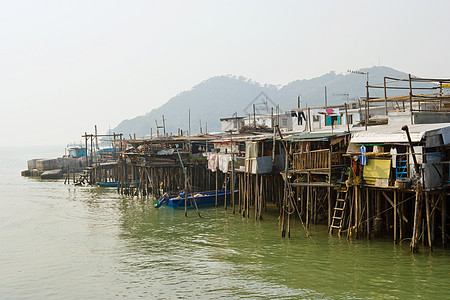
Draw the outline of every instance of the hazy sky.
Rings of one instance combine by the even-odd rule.
[[[43,144],[65,144],[80,140],[85,131],[92,132],[96,123],[102,133],[115,126],[122,120],[141,115],[159,106],[174,96],[213,76],[230,74],[244,76],[259,82],[284,85],[293,80],[313,78],[333,70],[339,73],[380,64],[423,77],[450,77],[450,39],[447,34],[450,23],[450,1],[262,1],[219,1],[169,1],[94,1],[19,1],[0,1],[0,122],[2,133],[1,143],[26,145]]]

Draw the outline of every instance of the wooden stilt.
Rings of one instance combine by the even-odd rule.
[[[215,175],[216,178],[215,183],[216,184],[215,187],[216,194],[215,195],[215,206],[217,209],[218,197],[218,177],[219,173],[218,172],[218,168],[215,173],[216,177]]]
[[[445,246],[446,244],[446,220],[447,216],[446,211],[446,206],[447,196],[443,195],[442,194],[441,207],[441,223],[442,241],[442,245]]]
[[[306,224],[306,228],[309,229],[310,213],[310,196],[311,188],[309,184],[310,184],[310,173],[308,173],[307,178],[308,186],[305,188],[307,188],[307,192],[306,209],[306,218],[305,222]]]
[[[402,241],[403,237],[403,225],[404,219],[403,221],[404,211],[404,202],[403,204],[404,197],[404,193],[402,192],[400,192],[401,199],[401,203],[400,216],[399,236],[399,240]]]
[[[227,210],[227,175],[229,174],[225,173],[224,186],[225,186],[224,191],[225,192],[224,197],[224,209]]]
[[[255,183],[254,192],[255,190],[254,199],[255,217],[255,221],[258,217],[259,203],[259,177],[258,179],[259,175],[258,172],[255,176]]]
[[[366,202],[367,220],[366,228],[367,234],[367,239],[370,239],[370,230],[371,232],[370,223],[370,207],[369,194],[369,190],[370,189],[366,188]]]
[[[417,185],[416,191],[415,204],[414,217],[413,234],[410,247],[412,252],[417,252],[418,250],[418,243],[420,227],[420,222],[421,218],[419,212],[419,207],[421,203],[421,185],[419,182]]]
[[[425,193],[426,211],[427,226],[427,230],[428,244],[430,248],[431,251],[432,249],[431,230],[430,225],[430,214],[429,195],[426,191]]]
[[[263,201],[263,174],[260,179],[260,183],[259,200],[259,209],[260,207],[258,214],[258,218],[260,221],[262,217]]]
[[[394,191],[394,204],[393,213],[393,217],[394,237],[394,244],[397,244],[397,191]]]

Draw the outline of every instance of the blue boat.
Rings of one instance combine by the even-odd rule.
[[[200,192],[191,194],[188,194],[187,203],[187,208],[195,208],[194,200],[198,207],[214,206],[216,202],[216,191],[208,191],[204,192]],[[185,207],[185,200],[184,193],[180,193],[177,197],[171,197],[166,193],[158,200],[156,200],[155,208],[164,207],[168,207],[176,209]],[[222,191],[217,191],[217,201],[218,205],[223,205],[225,198],[225,191],[221,190]],[[231,201],[231,191],[226,191],[227,201]],[[238,190],[235,190],[235,196],[237,192],[238,194]]]
[[[104,187],[116,187],[118,186],[118,182],[116,181],[112,182],[100,182],[96,183],[99,185],[97,186]]]
[[[118,187],[118,183],[117,181],[113,181],[111,182],[97,182],[98,186],[103,187]],[[134,183],[135,185],[139,185],[139,180],[135,180]],[[127,185],[131,183],[128,180],[126,183]]]

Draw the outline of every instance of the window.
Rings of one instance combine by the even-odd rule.
[[[287,126],[287,119],[282,119],[282,124],[283,126]]]

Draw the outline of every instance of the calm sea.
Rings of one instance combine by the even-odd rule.
[[[265,214],[262,222],[244,218],[222,209],[203,209],[201,219],[191,210],[185,218],[184,211],[154,208],[152,201],[119,196],[115,189],[67,186],[63,181],[44,181],[20,176],[20,171],[26,168],[26,160],[33,158],[53,158],[62,155],[63,149],[41,147],[33,149],[0,148],[0,299],[108,299],[112,298],[185,299],[241,299],[358,299],[362,298],[385,299],[393,298],[408,299],[413,298],[436,299],[450,298],[450,251],[440,249],[430,252],[424,247],[420,253],[412,255],[407,244],[394,246],[391,240],[373,240],[369,242],[364,239],[350,242],[336,237],[328,237],[326,227],[318,226],[312,228],[313,239],[307,239],[299,222],[295,223],[291,238],[281,238],[276,213]]]

